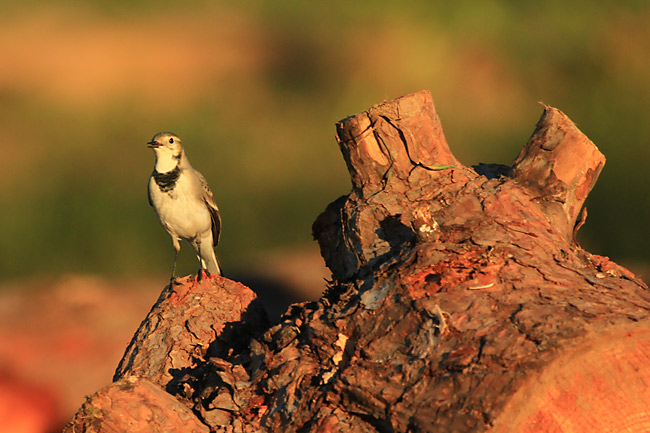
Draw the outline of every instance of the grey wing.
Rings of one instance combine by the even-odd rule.
[[[212,222],[211,226],[213,239],[213,245],[217,246],[220,238],[221,226],[221,219],[218,207],[214,199],[213,194],[208,185],[207,182],[200,172],[193,170],[199,180],[202,187],[202,197],[207,206],[210,213]]]

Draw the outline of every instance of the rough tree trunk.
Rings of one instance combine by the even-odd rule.
[[[314,223],[314,233],[333,278],[320,301],[295,305],[269,330],[249,288],[217,276],[193,285],[191,279],[165,291],[139,329],[117,370],[114,383],[90,397],[67,427],[66,432],[130,431],[309,432],[641,432],[650,430],[650,298],[647,286],[615,263],[580,249],[574,235],[585,219],[584,202],[605,162],[601,153],[561,111],[547,106],[533,134],[512,167],[496,165],[463,166],[449,151],[429,92],[419,92],[378,106],[337,123],[339,143],[352,178],[352,192],[330,204]]]

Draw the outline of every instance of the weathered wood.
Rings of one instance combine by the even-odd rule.
[[[320,301],[293,305],[273,328],[249,324],[252,296],[247,288],[220,278],[199,289],[188,280],[174,290],[186,295],[164,294],[140,328],[115,376],[121,382],[134,375],[149,379],[173,395],[212,431],[357,432],[641,432],[650,429],[650,407],[648,347],[650,336],[650,290],[624,267],[580,249],[574,235],[584,221],[583,204],[604,164],[604,157],[561,111],[548,107],[513,167],[484,164],[472,168],[463,166],[450,152],[429,93],[421,92],[379,105],[337,124],[338,141],[352,177],[353,191],[330,204],[314,223],[313,231],[333,278]],[[212,323],[229,323],[234,338],[224,339]]]
[[[77,413],[64,429],[64,433],[75,433],[79,432],[94,433],[118,433],[122,432],[137,433],[161,433],[172,432],[207,433],[211,430],[195,416],[192,410],[183,405],[171,395],[147,380],[134,376],[115,382],[87,399]]]
[[[227,356],[246,348],[250,339],[268,325],[266,314],[257,301],[255,293],[247,287],[218,276],[214,276],[197,282],[193,276],[178,280],[178,284],[167,286],[135,334],[114,375],[113,381],[129,376],[143,377],[162,387],[171,387],[189,370],[196,367],[197,360],[217,356]]]
[[[564,113],[554,108],[546,106],[534,133],[513,164],[515,178],[537,191],[539,195],[535,197],[551,222],[559,232],[563,233],[568,241],[572,240],[577,229],[576,225],[579,214],[588,195],[605,163],[605,159],[594,144],[583,134],[577,128]]]
[[[221,361],[221,357],[235,359],[248,349],[251,339],[261,334],[268,326],[268,320],[253,291],[243,285],[219,276],[213,276],[197,281],[194,275],[177,280],[177,284],[167,286],[135,334],[116,370],[112,384],[90,397],[66,427],[64,433],[95,432],[206,432],[221,425],[242,427],[243,423],[231,415],[232,411],[238,411],[238,404],[245,408],[256,399],[249,396],[249,377],[243,366]],[[203,405],[200,400],[208,396],[200,393],[215,385],[232,387],[230,392],[216,391],[208,404]]]

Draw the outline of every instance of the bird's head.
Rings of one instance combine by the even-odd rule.
[[[179,160],[183,151],[180,138],[176,135],[170,132],[160,132],[153,137],[152,140],[147,143],[149,148],[152,148],[155,152],[157,158],[170,158]]]
[[[153,137],[152,140],[147,143],[148,147],[152,148],[156,150],[162,147],[166,148],[171,151],[178,151],[181,147],[181,140],[177,135],[170,132],[160,132]]]

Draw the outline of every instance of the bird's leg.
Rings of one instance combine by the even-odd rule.
[[[170,279],[170,283],[173,284],[176,282],[176,278],[177,278],[175,274],[176,265],[178,253],[176,250],[173,262],[172,270]]]
[[[175,254],[173,262],[171,276],[170,281],[170,285],[172,285],[176,283],[176,278],[175,271],[176,267],[177,259],[180,249],[180,245],[177,239],[173,238],[173,245],[175,252]]]
[[[201,260],[200,250],[201,242],[199,237],[197,236],[195,240],[195,248],[197,253],[197,257],[200,266],[198,271],[197,272],[196,281],[199,282],[202,280],[203,276],[203,272],[205,268],[205,266],[202,259]]]

